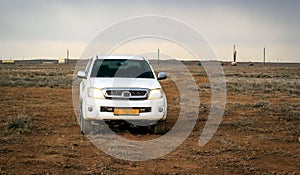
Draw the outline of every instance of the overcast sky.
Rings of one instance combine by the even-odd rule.
[[[145,15],[160,15],[177,19],[192,26],[204,36],[208,40],[215,51],[218,58],[222,60],[231,60],[233,43],[237,46],[238,54],[239,61],[262,61],[263,47],[266,47],[268,61],[278,61],[300,62],[300,24],[299,20],[300,12],[300,0],[223,0],[191,1],[172,0],[168,1],[142,0],[138,1],[112,0],[105,1],[99,0],[89,0],[85,1],[79,0],[0,0],[0,58],[58,58],[65,57],[68,48],[72,58],[78,58],[91,40],[100,32],[109,26],[127,18]]]

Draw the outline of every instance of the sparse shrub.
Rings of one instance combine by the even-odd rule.
[[[286,120],[289,121],[300,121],[300,112],[291,112],[287,115]]]
[[[298,89],[291,89],[290,88],[289,93],[295,95],[300,95],[300,90]]]
[[[260,100],[258,101],[257,101],[256,105],[255,103],[253,107],[265,108],[269,108],[269,102],[261,100]]]
[[[10,129],[19,130],[21,132],[31,132],[34,128],[33,121],[31,117],[25,116],[19,116],[16,118],[12,118],[8,121],[7,128]]]
[[[280,117],[281,120],[284,120],[288,122],[299,122],[300,120],[300,112],[298,111],[288,111],[286,114]]]
[[[50,76],[57,76],[58,74],[54,72],[51,72],[47,75]]]

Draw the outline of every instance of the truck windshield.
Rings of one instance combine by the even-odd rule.
[[[147,61],[143,60],[139,60],[121,59],[99,59],[94,62],[93,68],[91,73],[91,77],[101,77],[108,78],[112,77],[121,78],[152,78],[153,80],[154,76],[153,73]]]

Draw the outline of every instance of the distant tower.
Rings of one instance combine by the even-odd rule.
[[[68,64],[69,58],[69,50],[67,50],[67,55],[66,59],[65,64]]]
[[[236,62],[237,51],[236,50],[236,46],[234,44],[233,49],[233,62]]]
[[[231,64],[232,66],[236,66],[237,65],[236,61],[237,55],[236,47],[234,44],[233,49],[233,62]]]
[[[158,49],[158,64],[159,66],[159,61],[160,51],[158,47]]]
[[[266,50],[264,46],[263,53],[263,60],[265,66],[266,51]]]

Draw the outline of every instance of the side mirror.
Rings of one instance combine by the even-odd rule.
[[[159,72],[157,78],[158,80],[162,80],[167,78],[167,76],[165,72]]]
[[[83,71],[78,71],[77,73],[77,77],[80,78],[86,79],[86,73]]]

